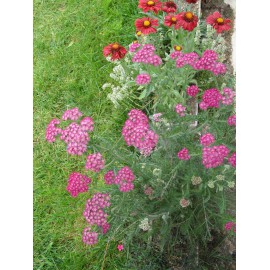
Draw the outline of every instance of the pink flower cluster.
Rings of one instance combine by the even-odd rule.
[[[134,185],[133,182],[135,179],[135,177],[131,169],[127,166],[125,166],[118,171],[116,175],[115,175],[113,171],[108,171],[104,176],[105,183],[109,185],[114,184],[119,185],[119,190],[122,192],[128,192],[134,189]]]
[[[76,196],[80,193],[87,192],[88,190],[88,184],[91,183],[91,179],[86,176],[81,174],[77,172],[74,172],[70,174],[68,181],[67,191],[71,194],[72,197],[78,197]]]
[[[231,222],[227,222],[224,227],[225,227],[225,230],[230,231],[231,231],[233,228],[235,233],[236,231],[236,224],[234,222],[230,221]]]
[[[182,160],[189,160],[190,158],[189,152],[187,148],[183,148],[182,150],[178,152],[178,158]]]
[[[146,74],[139,74],[136,78],[136,84],[139,85],[143,85],[148,84],[151,80],[151,79],[150,75],[145,73]]]
[[[77,120],[83,115],[79,110],[78,108],[72,108],[74,109],[66,110],[62,116],[62,119],[65,120],[72,120],[76,121]]]
[[[223,63],[217,62],[218,56],[216,52],[212,50],[206,50],[203,54],[201,58],[196,62],[195,67],[196,70],[207,70],[211,71],[214,75],[225,74],[226,72],[226,67]]]
[[[135,52],[141,45],[142,44],[136,43],[132,43],[129,47],[129,51],[131,52]]]
[[[223,91],[222,104],[227,105],[231,105],[233,102],[233,100],[235,96],[235,92],[231,91],[233,90],[229,88],[224,88]]]
[[[98,241],[98,234],[97,232],[93,232],[92,233],[91,228],[85,228],[83,232],[83,236],[82,239],[85,244],[89,245],[93,245],[97,243]]]
[[[158,135],[153,132],[149,127],[148,120],[147,116],[141,111],[136,109],[132,109],[129,113],[128,115],[129,117],[126,121],[124,126],[122,130],[122,134],[128,146],[133,146],[139,149],[142,155],[150,155],[153,150],[155,147],[158,141]]]
[[[198,86],[194,85],[189,86],[186,90],[187,94],[192,97],[194,97],[198,94],[199,90]]]
[[[196,70],[207,70],[211,71],[214,75],[225,74],[226,72],[226,67],[223,63],[217,62],[218,57],[217,53],[212,50],[206,50],[203,54],[201,58],[200,58],[198,54],[194,52],[188,53],[183,53],[179,51],[175,51],[171,53],[170,57],[173,59],[176,59],[176,67],[179,68],[183,67],[185,65],[189,65],[195,69]]]
[[[105,213],[103,209],[110,206],[110,196],[107,194],[99,193],[95,193],[92,198],[93,199],[88,199],[86,205],[83,215],[87,221],[91,226],[97,225],[98,226],[102,229],[103,234],[104,234],[109,230],[110,226],[110,225],[107,221],[107,217],[109,216]],[[91,228],[85,228],[83,234],[83,242],[89,245],[92,245],[97,243],[98,233],[96,232],[91,232]]]
[[[111,170],[107,172],[104,176],[104,180],[107,185],[115,184],[114,183],[115,175],[113,171]]]
[[[177,114],[181,117],[185,116],[185,113],[186,107],[185,107],[181,104],[177,104],[175,108]]]
[[[170,57],[175,60],[176,58],[176,66],[177,68],[181,68],[186,65],[189,65],[195,68],[195,65],[199,58],[199,56],[198,54],[194,52],[188,53],[183,53],[180,51],[175,51],[171,53]]]
[[[132,59],[133,62],[149,64],[156,66],[158,66],[162,64],[162,59],[157,55],[155,55],[155,48],[153,45],[149,44],[145,44],[141,49],[136,52]]]
[[[87,149],[87,144],[90,139],[88,134],[87,131],[83,130],[82,126],[76,123],[77,122],[72,122],[72,123],[63,130],[62,129],[62,134],[60,138],[62,140],[67,144],[67,151],[69,154],[76,155],[82,155]]]
[[[230,166],[236,167],[236,152],[235,152],[228,158],[228,162],[232,165]]]
[[[94,128],[94,122],[92,118],[90,117],[86,117],[82,119],[80,123],[81,127],[83,131],[87,131],[92,132]]]
[[[209,133],[202,135],[200,138],[200,142],[203,146],[207,147],[205,146],[210,146],[211,144],[215,142],[215,137],[210,133]]]
[[[206,147],[203,148],[202,158],[202,162],[206,169],[207,168],[214,168],[223,164],[224,158],[229,154],[229,150],[226,146],[222,145],[218,145],[220,146]]]
[[[231,126],[236,126],[236,115],[233,115],[229,117],[227,121],[228,125]]]
[[[46,131],[46,140],[51,143],[55,141],[57,135],[61,134],[62,133],[62,129],[55,126],[61,123],[60,122],[58,119],[53,119],[48,125]]]
[[[104,168],[105,161],[100,153],[93,153],[95,154],[88,155],[85,168],[94,172],[98,172],[102,169]]]
[[[219,104],[222,99],[222,96],[218,90],[214,88],[213,88],[205,91],[202,97],[202,100],[200,104],[199,105],[202,110],[205,110],[210,107],[215,108],[219,108]]]
[[[72,155],[82,155],[87,149],[87,145],[90,139],[88,133],[93,131],[94,127],[94,123],[92,117],[86,117],[81,120],[80,124],[73,122],[64,129],[62,129],[55,126],[61,123],[59,119],[53,119],[48,125],[46,131],[46,140],[49,142],[54,142],[57,135],[61,134],[60,139],[64,141],[67,145],[67,152]],[[75,108],[70,110],[65,111],[62,117],[63,121],[70,119],[74,121],[78,120],[83,114],[77,109],[79,108]]]

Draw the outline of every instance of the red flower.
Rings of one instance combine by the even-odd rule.
[[[183,29],[188,30],[186,31],[191,31],[197,26],[198,18],[198,17],[191,12],[187,11],[189,12],[182,12],[178,14],[179,19],[179,23]]]
[[[176,12],[177,8],[177,5],[172,1],[167,1],[169,2],[165,2],[163,7],[162,10],[167,13],[172,13]]]
[[[186,0],[186,2],[190,4],[193,3],[193,4],[197,3],[198,0]]]
[[[143,9],[144,12],[148,12],[149,10],[155,12],[157,14],[160,9],[161,11],[162,3],[158,1],[160,0],[151,0],[153,1],[145,0],[140,0],[138,7]]]
[[[181,26],[179,19],[180,19],[179,16],[180,15],[175,15],[172,14],[165,16],[164,24],[170,27],[173,26],[174,26],[174,29],[179,29]]]
[[[147,35],[151,33],[155,33],[157,30],[152,26],[158,26],[158,20],[156,19],[152,19],[148,17],[143,17],[145,18],[138,19],[135,21],[136,31],[140,31],[144,34]]]
[[[231,26],[230,27],[231,20],[229,19],[224,19],[219,12],[215,11],[217,12],[215,12],[207,17],[206,21],[208,25],[209,24],[212,25],[215,30],[216,28],[217,33],[221,33],[222,31],[226,31],[230,30]]]
[[[106,57],[110,55],[111,55],[111,60],[115,60],[123,58],[127,52],[127,50],[122,46],[117,43],[113,43],[104,47],[103,51],[103,55]]]

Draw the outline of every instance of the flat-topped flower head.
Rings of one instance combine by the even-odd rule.
[[[184,30],[191,31],[197,26],[198,21],[198,17],[191,12],[189,11],[185,12],[182,12],[178,14],[179,16],[179,23]]]
[[[215,12],[207,17],[206,20],[207,24],[213,25],[212,26],[217,32],[218,33],[223,33],[221,32],[230,30],[231,26],[231,20],[229,19],[224,19],[220,13],[216,11],[217,12]]]
[[[176,6],[175,2],[171,1],[168,1],[164,3],[163,6],[162,10],[167,13],[175,13],[177,9],[177,4]]]
[[[112,43],[104,47],[103,51],[103,55],[106,57],[111,56],[111,60],[116,60],[124,58],[125,54],[126,56],[127,50],[125,48],[118,43]]]
[[[213,88],[205,91],[202,97],[202,101],[206,104],[207,107],[212,108],[219,108],[219,104],[222,99],[222,96],[218,90],[218,89]]]
[[[74,109],[66,110],[64,113],[62,117],[63,120],[74,120],[74,121],[79,119],[82,115],[82,114],[79,110],[78,108],[72,108]]]
[[[91,183],[91,179],[86,176],[81,174],[77,172],[74,172],[70,174],[68,181],[67,191],[69,192],[72,197],[77,197],[79,193],[87,192],[88,190],[88,184]]]
[[[152,11],[157,14],[162,8],[162,3],[158,0],[140,0],[138,7],[142,9],[144,13],[145,12]]]
[[[177,114],[181,117],[185,116],[185,113],[186,107],[185,107],[181,104],[180,103],[176,105],[175,109]]]
[[[61,134],[62,133],[62,129],[55,126],[59,124],[60,124],[60,120],[56,119],[53,119],[48,125],[46,129],[46,140],[51,143],[55,141],[57,135]]]
[[[227,147],[223,145],[219,145],[219,146],[208,147],[204,147],[203,149],[202,158],[203,159],[202,162],[206,169],[207,168],[214,168],[219,166],[223,164],[224,158],[229,154],[229,150]]]
[[[158,21],[157,19],[153,19],[148,17],[146,17],[138,19],[135,21],[136,31],[140,31],[143,34],[147,35],[151,33],[155,33],[157,30],[153,27],[157,27],[158,25]]]
[[[233,115],[229,117],[227,121],[228,125],[231,126],[236,126],[236,115]]]
[[[83,232],[83,242],[88,245],[92,245],[97,244],[98,240],[98,233],[96,232],[91,231],[91,228],[85,228]]]
[[[231,166],[236,167],[236,152],[234,152],[228,159],[229,164],[231,164]]]
[[[194,85],[189,86],[186,90],[187,94],[192,97],[194,97],[198,94],[199,90],[198,86]]]
[[[181,160],[189,160],[190,158],[189,152],[187,148],[183,148],[182,150],[178,152],[178,158]]]
[[[211,133],[207,133],[205,134],[200,137],[200,141],[201,145],[205,146],[209,146],[215,142],[215,138]]]
[[[94,129],[94,122],[92,118],[90,117],[86,117],[82,119],[80,123],[81,127],[83,131],[87,131],[92,132]]]
[[[149,84],[151,80],[151,78],[149,74],[145,73],[143,74],[139,74],[136,78],[136,84],[138,85],[142,85]]]
[[[85,168],[94,172],[98,172],[102,169],[104,168],[105,161],[100,153],[96,153],[89,155],[87,158],[86,164]]]
[[[166,16],[165,17],[164,24],[169,27],[174,27],[175,30],[176,28],[176,30],[180,28],[181,26],[180,19],[179,15],[170,14]]]

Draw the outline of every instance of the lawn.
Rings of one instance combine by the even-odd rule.
[[[93,248],[85,247],[82,242],[81,236],[85,223],[82,214],[88,194],[83,194],[74,199],[66,191],[67,180],[71,171],[79,170],[78,166],[84,167],[84,157],[70,156],[66,153],[64,144],[50,144],[45,141],[45,128],[52,118],[61,116],[64,111],[69,108],[78,107],[84,114],[92,117],[95,121],[95,131],[100,135],[109,135],[115,132],[121,134],[116,126],[124,121],[126,113],[114,110],[112,104],[107,98],[108,91],[102,90],[101,86],[105,83],[113,66],[105,60],[102,54],[103,47],[110,43],[117,41],[126,46],[133,41],[135,32],[134,21],[137,16],[137,0],[83,0],[79,1],[71,0],[34,0],[34,269],[70,269],[74,270],[89,269],[124,269],[118,267],[124,259],[120,256],[116,257],[108,263],[100,247],[107,245],[101,241],[99,247]],[[99,265],[102,260],[103,265]]]

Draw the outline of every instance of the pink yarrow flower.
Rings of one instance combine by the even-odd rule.
[[[107,172],[104,176],[104,180],[107,185],[115,184],[114,183],[115,175],[113,171],[111,170]]]
[[[108,194],[100,193],[95,193],[92,198],[87,200],[85,208],[83,215],[88,223],[91,225],[96,225],[100,227],[101,227],[108,223],[107,220],[108,215],[102,210],[105,208],[110,206],[110,197]]]
[[[98,241],[98,233],[91,231],[91,228],[85,228],[83,232],[83,236],[82,238],[84,243],[88,245],[93,245],[97,243]]]
[[[149,74],[143,73],[145,74],[139,74],[136,78],[136,84],[138,85],[142,85],[149,84],[149,83],[151,80],[151,78]]]
[[[194,85],[189,86],[186,90],[187,94],[192,97],[194,97],[198,94],[199,90],[198,86]]]
[[[232,165],[230,166],[236,167],[236,152],[234,152],[228,159],[228,163]]]
[[[202,158],[202,162],[206,169],[207,168],[214,168],[219,166],[223,164],[224,160],[224,158],[228,156],[229,152],[229,150],[226,146],[222,145],[218,145],[220,146],[206,147],[203,148]]]
[[[74,121],[79,119],[83,114],[80,112],[78,108],[72,108],[74,109],[66,110],[64,113],[62,117],[63,120],[69,120],[67,119],[73,120],[74,120]]]
[[[122,251],[124,248],[124,246],[122,245],[118,245],[117,247],[118,251]]]
[[[91,178],[88,178],[88,177],[77,172],[74,172],[70,174],[68,181],[67,191],[69,192],[72,197],[78,197],[76,196],[80,193],[87,192],[88,190],[88,184],[91,183]]]
[[[48,125],[46,129],[46,140],[51,143],[55,141],[56,140],[56,136],[62,133],[62,129],[55,126],[61,123],[60,122],[58,119],[53,119]]]
[[[132,43],[129,47],[129,51],[131,52],[135,52],[141,45],[142,44],[136,43]]]
[[[233,115],[229,117],[227,121],[228,125],[231,126],[236,126],[236,115]]]
[[[98,172],[102,169],[104,168],[105,161],[100,153],[96,153],[88,156],[87,159],[85,168],[88,170],[95,171],[93,172]]]
[[[175,108],[177,114],[181,117],[185,116],[185,113],[186,107],[185,107],[181,104],[177,104]]]
[[[92,132],[94,128],[94,122],[92,118],[90,117],[86,117],[82,119],[80,123],[81,127],[83,131],[87,131]]]
[[[225,227],[225,230],[230,231],[231,231],[233,228],[235,233],[236,231],[236,223],[235,223],[231,221],[229,222],[227,222],[224,227]]]
[[[210,133],[209,133],[202,135],[200,138],[200,143],[204,146],[209,146],[215,142],[215,137]]]
[[[88,134],[84,129],[83,127],[79,125],[75,122],[73,122],[63,130],[60,139],[64,141],[67,145],[67,152],[72,155],[82,155],[87,149],[87,144],[90,139]]]
[[[153,132],[153,131],[149,129],[148,118],[142,111],[134,109],[129,112],[129,119],[127,119],[124,126],[122,130],[122,134],[128,146],[133,146],[139,149],[142,155],[150,155],[153,150],[155,147],[158,141],[158,135]]]
[[[181,160],[189,160],[190,158],[189,152],[187,148],[183,148],[182,150],[178,152],[178,158]]]
[[[158,66],[162,64],[162,59],[157,55],[155,55],[155,48],[153,45],[149,44],[145,44],[142,48],[135,53],[132,59],[133,62],[139,63],[150,64],[154,66]]]
[[[202,97],[202,100],[207,108],[219,108],[219,104],[222,99],[222,96],[218,90],[214,88],[213,88],[205,91]]]
[[[132,171],[129,167],[125,166],[126,167],[121,168],[118,172],[114,180],[114,183],[119,185],[119,190],[122,192],[128,192],[134,189],[134,186],[133,181],[135,180],[135,176]]]
[[[233,90],[229,88],[225,88],[224,87],[223,92],[222,104],[227,105],[231,105],[233,102],[233,100],[235,96],[235,92],[233,92]]]
[[[106,223],[102,225],[102,233],[104,234],[108,233],[107,232],[110,228],[110,224],[108,223]]]

